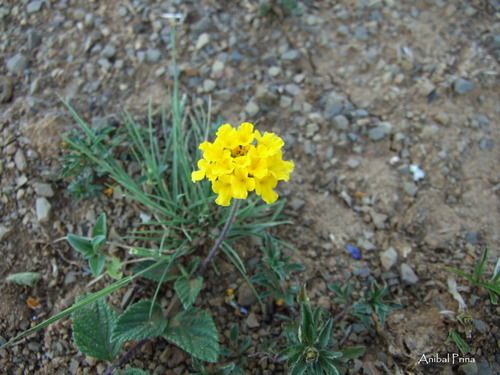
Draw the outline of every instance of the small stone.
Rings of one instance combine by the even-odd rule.
[[[312,138],[316,132],[318,132],[320,128],[318,124],[314,123],[311,123],[306,126],[306,130],[305,134],[307,138]]]
[[[0,103],[6,103],[10,101],[12,99],[13,95],[13,85],[11,80],[7,77],[0,77]]]
[[[300,59],[301,57],[301,53],[297,50],[293,50],[293,49],[285,52],[281,55],[281,59],[285,61],[295,61]]]
[[[19,53],[7,60],[6,64],[7,68],[11,73],[16,74],[22,74],[26,68],[27,68],[29,63],[29,59],[25,56]]]
[[[395,249],[391,247],[381,253],[380,258],[382,265],[387,272],[389,270],[397,263],[398,255]]]
[[[461,95],[466,93],[474,89],[475,85],[470,81],[463,78],[459,78],[454,81],[453,85],[453,89],[457,94]]]
[[[369,39],[368,34],[368,29],[362,26],[356,26],[355,29],[354,33],[354,37],[359,40],[367,40]]]
[[[162,56],[160,50],[155,48],[156,49],[148,49],[146,52],[146,61],[151,63],[155,63],[159,62]]]
[[[246,325],[251,329],[256,328],[260,326],[260,324],[257,319],[256,315],[254,312],[250,312],[248,315],[248,316],[245,321]]]
[[[203,88],[204,92],[212,92],[216,87],[216,82],[210,79],[205,79],[203,82]]]
[[[406,194],[411,197],[415,197],[418,191],[418,186],[413,182],[405,182],[404,184],[404,188],[403,188]]]
[[[251,288],[250,288],[246,282],[245,282],[239,287],[238,291],[238,295],[237,302],[239,305],[247,307],[252,305],[256,303],[257,299]]]
[[[293,210],[294,211],[296,212],[303,208],[306,202],[305,201],[305,200],[298,198],[293,198],[288,204]]]
[[[219,78],[221,77],[223,73],[225,68],[225,64],[221,61],[217,60],[213,63],[211,70],[211,77],[214,78]]]
[[[439,113],[435,115],[434,119],[440,124],[445,126],[449,124],[449,115],[443,112],[439,112]]]
[[[196,50],[200,50],[207,45],[210,41],[210,35],[207,33],[201,33],[198,38],[195,46]]]
[[[257,103],[256,103],[252,100],[250,100],[245,107],[245,112],[251,117],[252,117],[256,116],[260,109]]]
[[[281,74],[281,68],[276,66],[271,66],[268,70],[268,74],[272,77],[276,77]]]
[[[287,108],[291,106],[293,102],[293,100],[291,97],[283,95],[280,98],[279,104],[280,108]]]
[[[115,47],[109,44],[107,45],[106,45],[102,51],[101,50],[100,56],[108,60],[113,58],[116,54],[116,50]]]
[[[0,226],[0,243],[11,231],[11,229],[5,226],[1,225]]]
[[[434,124],[430,125],[428,125],[424,126],[424,127],[420,133],[420,136],[425,139],[427,139],[431,138],[436,135],[439,131],[439,126]]]
[[[51,205],[49,202],[45,197],[41,197],[36,199],[36,212],[37,220],[39,223],[43,223],[47,222],[50,216],[51,212]]]
[[[324,116],[327,120],[332,120],[335,116],[339,115],[343,108],[343,104],[334,98],[330,97],[327,100],[325,107]]]
[[[40,10],[44,2],[44,0],[36,0],[38,1],[33,1],[28,4],[26,8],[27,13],[29,14],[37,12]]]
[[[14,160],[16,167],[19,171],[24,171],[27,167],[27,162],[24,154],[22,150],[20,149],[18,149],[16,153],[15,152]]]
[[[285,91],[293,96],[295,96],[301,93],[301,91],[300,87],[296,84],[287,84],[285,87]]]
[[[34,184],[34,188],[37,195],[41,197],[44,197],[49,198],[54,196],[54,192],[50,184],[46,183],[38,182]]]
[[[476,362],[472,362],[459,366],[458,370],[460,374],[469,375],[474,375],[478,374],[478,367]],[[483,374],[485,373],[481,373],[481,375]]]
[[[30,29],[27,34],[27,41],[28,51],[32,51],[36,48],[41,44],[42,38],[41,34],[36,31],[37,30]]]
[[[332,123],[339,131],[345,131],[349,129],[349,121],[345,116],[341,115],[338,115],[333,118]]]
[[[492,148],[493,144],[493,141],[485,137],[483,137],[479,142],[479,148],[482,150],[484,150]]]
[[[356,169],[360,164],[359,160],[353,158],[349,158],[346,163],[347,166],[352,169]]]
[[[378,141],[382,139],[391,133],[392,128],[392,124],[389,122],[379,122],[376,127],[372,128],[368,131],[368,136],[371,140],[376,141]]]
[[[408,264],[404,263],[402,263],[400,267],[400,273],[402,281],[407,284],[412,285],[416,284],[420,281],[418,277],[413,270]]]

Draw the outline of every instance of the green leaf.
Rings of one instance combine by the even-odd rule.
[[[303,302],[301,304],[301,319],[299,329],[299,341],[303,343],[312,344],[314,341],[314,320],[312,311],[309,303]]]
[[[121,264],[120,260],[116,257],[112,257],[110,262],[107,267],[107,271],[110,276],[111,277],[117,280],[121,280],[123,276],[123,272],[119,272],[121,268]]]
[[[9,281],[15,282],[16,284],[29,286],[33,286],[40,280],[42,276],[40,273],[34,272],[21,272],[19,273],[11,274],[7,276],[6,280]]]
[[[91,270],[94,277],[96,277],[100,275],[104,269],[105,264],[106,260],[106,256],[103,254],[99,254],[101,255],[95,255],[88,259],[89,265]]]
[[[229,340],[234,343],[237,343],[239,336],[239,328],[237,323],[233,324],[230,330],[229,336]]]
[[[305,373],[305,372],[309,366],[309,364],[303,360],[301,359],[294,364],[290,373],[290,375],[301,375]]]
[[[211,316],[206,311],[196,308],[192,308],[180,313],[173,318],[164,333],[164,337],[195,357],[207,362],[217,362],[219,354],[219,344],[217,330]]]
[[[117,375],[148,375],[148,372],[145,371],[137,368],[128,368],[128,369],[117,371]]]
[[[471,282],[474,283],[473,277],[469,275],[462,271],[452,267],[446,266],[445,265],[444,269],[454,273],[465,278]]]
[[[330,340],[332,332],[333,323],[333,319],[331,317],[322,328],[318,336],[317,344],[316,346],[320,349],[322,349],[327,346]]]
[[[450,329],[449,335],[446,341],[445,342],[450,342],[448,341],[453,340],[461,352],[464,357],[471,350],[469,346],[468,345],[456,331],[452,329]]]
[[[106,241],[106,237],[103,235],[99,235],[92,238],[91,243],[93,251],[94,254],[98,253],[101,248],[102,248]]]
[[[365,349],[364,347],[352,347],[350,348],[342,349],[341,352],[343,354],[343,358],[349,359],[353,359],[358,357],[364,353]]]
[[[73,334],[73,338],[79,350],[83,353],[90,356],[108,361],[112,361],[118,353],[122,343],[111,340],[111,336],[117,315],[107,304],[103,299],[99,299],[72,314],[73,324],[72,323]],[[83,300],[87,296],[81,296],[76,299],[75,304]]]
[[[91,240],[70,233],[70,234],[67,235],[67,240],[70,245],[77,251],[83,254],[85,259],[93,255],[93,249],[92,245]]]
[[[167,265],[163,264],[159,264],[158,266],[152,268],[152,269],[145,272],[141,276],[146,278],[152,281],[159,282],[162,280],[163,273]],[[133,271],[135,274],[141,272],[146,269],[154,265],[157,261],[150,260],[146,260],[136,264],[133,268]],[[163,283],[177,278],[178,275],[171,274],[167,273],[166,277],[163,279]]]
[[[167,326],[168,321],[163,315],[161,307],[157,304],[154,304],[151,311],[152,301],[142,300],[128,307],[118,318],[112,334],[112,339],[122,343],[129,340],[136,340],[146,338],[152,338],[160,336]]]
[[[200,292],[202,287],[203,282],[203,278],[200,276],[195,279],[190,280],[189,276],[182,276],[177,279],[174,285],[175,290],[179,297],[183,305],[186,310],[194,303]]]
[[[106,214],[105,213],[101,213],[101,214],[98,218],[94,226],[92,233],[92,237],[103,236],[104,236],[105,239],[107,235]]]

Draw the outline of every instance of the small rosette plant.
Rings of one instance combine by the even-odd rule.
[[[217,137],[213,143],[207,141],[200,144],[199,149],[203,150],[203,158],[198,161],[198,170],[193,172],[191,177],[193,182],[208,178],[212,183],[212,189],[218,196],[215,203],[224,206],[229,206],[232,198],[239,199],[246,199],[249,192],[254,191],[268,204],[275,202],[279,195],[273,190],[280,180],[288,181],[290,174],[294,169],[294,162],[282,160],[282,148],[285,142],[273,133],[265,132],[262,136],[259,131],[255,130],[253,124],[244,121],[236,130],[229,124],[221,125],[216,133]]]

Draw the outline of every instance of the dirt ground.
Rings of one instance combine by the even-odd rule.
[[[140,0],[106,1],[60,0],[0,2],[0,235],[2,299],[0,306],[0,340],[6,340],[70,306],[76,296],[106,285],[105,281],[88,287],[92,277],[82,269],[84,262],[61,238],[69,232],[85,233],[101,212],[108,212],[108,223],[117,239],[140,220],[141,207],[127,207],[119,198],[103,196],[78,202],[67,192],[68,181],[60,179],[61,135],[76,126],[60,98],[67,98],[79,114],[93,126],[119,119],[124,109],[140,119],[146,117],[148,101],[157,109],[163,104],[172,85],[170,22],[161,15],[181,13],[182,19],[176,30],[182,89],[191,102],[206,105],[211,97],[213,119],[238,125],[242,120],[257,123],[259,129],[276,132],[286,140],[286,159],[294,159],[295,169],[290,182],[279,186],[280,195],[287,198],[286,211],[294,224],[277,228],[275,234],[301,251],[294,259],[308,268],[289,282],[293,284],[307,283],[313,303],[327,307],[335,316],[340,310],[326,284],[349,282],[358,296],[372,279],[389,288],[391,299],[402,304],[382,328],[353,330],[344,346],[365,345],[366,353],[353,363],[352,373],[373,374],[500,374],[500,308],[491,304],[486,293],[441,268],[448,265],[469,272],[486,245],[491,250],[485,273],[490,278],[500,253],[500,138],[499,113],[500,5],[498,1],[422,0],[307,1],[300,15],[281,15],[277,4],[276,11],[260,17],[257,1],[169,1]],[[82,355],[71,342],[71,320],[65,319],[0,352],[0,367],[5,374],[102,374],[108,364]],[[284,365],[262,357],[262,338],[279,333],[280,329],[262,321],[256,326],[224,304],[224,292],[228,286],[242,292],[245,284],[228,265],[226,276],[205,287],[210,303],[200,305],[213,312],[222,340],[227,342],[228,327],[235,323],[253,339],[245,369],[247,374],[283,374]],[[189,374],[186,355],[156,339],[142,348],[129,363],[155,374]],[[452,275],[475,325],[468,341],[474,363],[418,363],[422,355],[443,357],[459,351],[453,343],[444,343],[451,328],[465,335],[463,326],[454,318],[461,312],[448,284]],[[42,278],[35,287],[25,287],[4,281],[8,274],[25,271],[41,272]],[[112,296],[117,309],[131,296],[127,289]],[[363,257],[356,261],[344,246],[357,246]],[[46,218],[36,203],[42,198],[50,205]],[[258,251],[252,247],[244,253],[250,264]],[[29,308],[27,298],[40,300],[40,308]],[[146,285],[139,282],[130,286],[136,294]],[[260,317],[259,306],[250,307]],[[166,291],[163,303],[173,296]]]

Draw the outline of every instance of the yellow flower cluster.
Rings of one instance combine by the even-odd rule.
[[[239,199],[246,199],[249,191],[255,191],[267,204],[271,204],[278,198],[278,194],[273,190],[280,179],[288,182],[290,173],[294,170],[294,162],[282,160],[282,149],[284,141],[273,133],[265,132],[262,136],[254,127],[252,123],[244,122],[236,129],[229,124],[221,125],[216,133],[217,137],[213,143],[203,142],[199,147],[203,152],[203,158],[198,161],[199,170],[192,172],[192,181],[196,182],[206,177],[212,182],[212,189],[218,196],[215,203],[224,206],[228,206],[232,198]],[[252,144],[256,139],[256,145]]]

